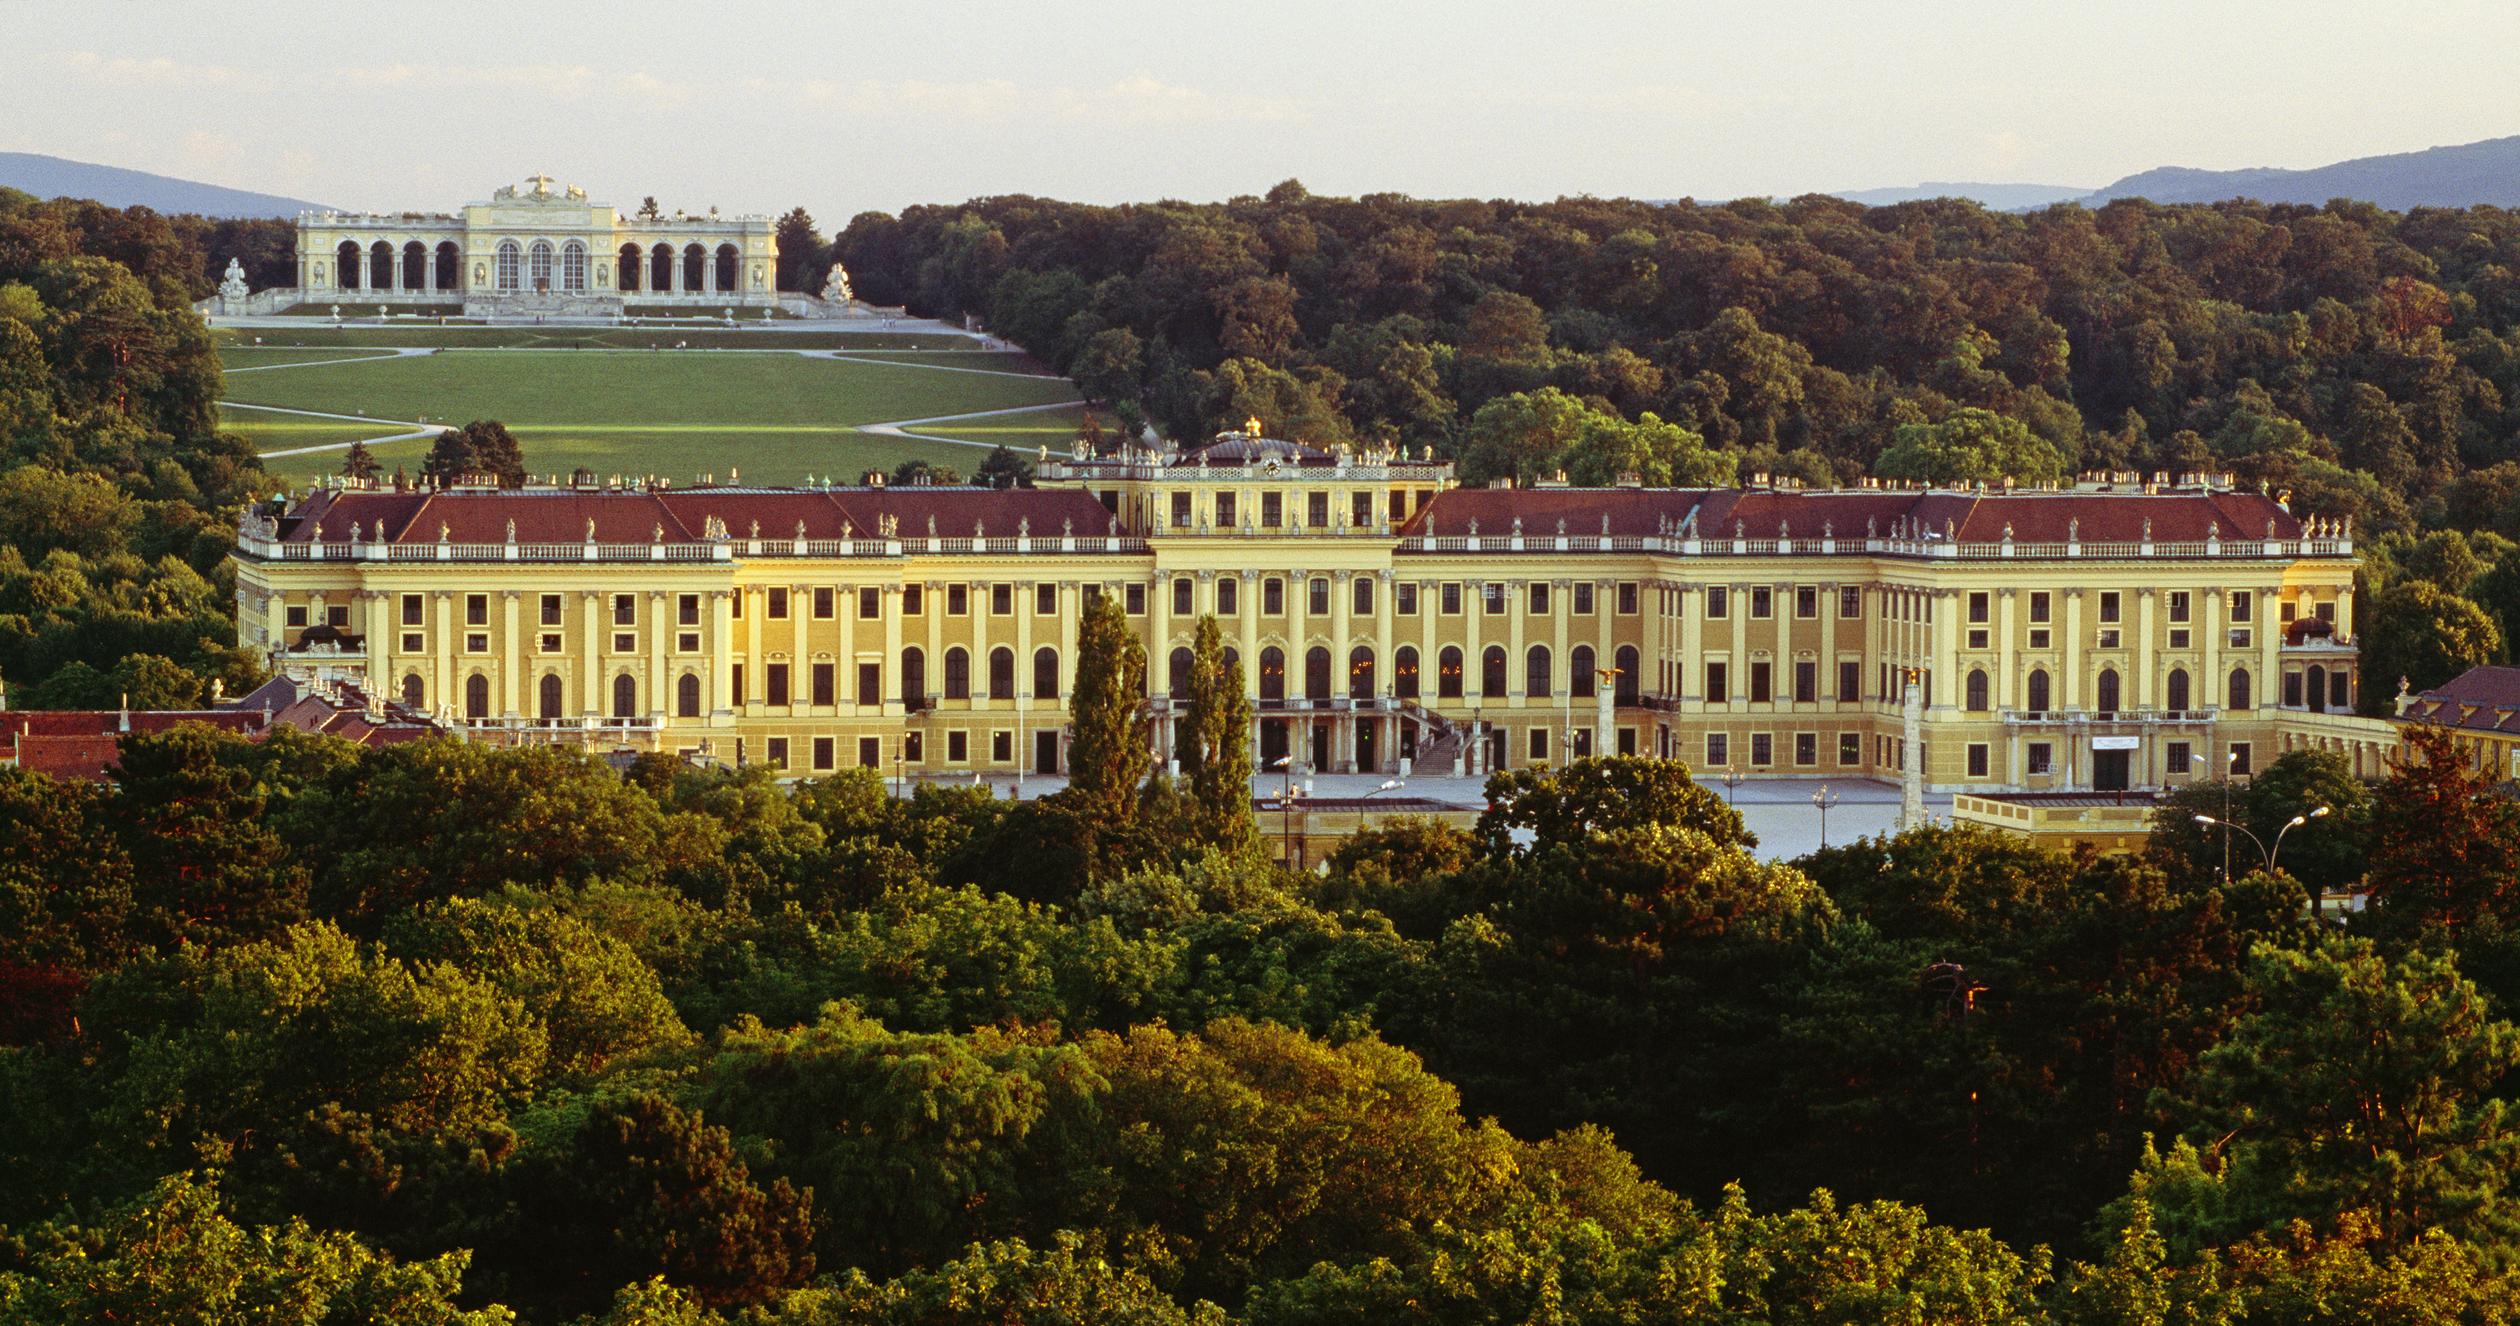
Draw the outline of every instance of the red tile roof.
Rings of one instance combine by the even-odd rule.
[[[2452,680],[2414,696],[2402,715],[2403,719],[2485,731],[2520,731],[2520,667],[2490,666],[2473,667]]]
[[[125,730],[141,733],[164,731],[183,723],[200,723],[249,735],[261,733],[267,720],[259,710],[224,709],[169,711],[0,711],[0,762],[65,778],[105,781],[117,759],[120,739]]]

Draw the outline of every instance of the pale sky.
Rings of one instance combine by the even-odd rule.
[[[1808,1],[1523,4],[1289,0],[1026,3],[672,3],[182,4],[0,0],[0,150],[33,151],[369,209],[448,208],[539,170],[628,208],[650,193],[668,208],[777,212],[802,203],[831,231],[856,212],[1016,191],[1092,202],[1237,196],[1296,176],[1316,193],[1547,198],[1570,194],[1719,198],[1962,180],[2097,186],[2153,165],[2294,166],[2520,133],[2508,62],[2520,42],[2520,5],[2505,1],[2016,0],[1930,4]]]

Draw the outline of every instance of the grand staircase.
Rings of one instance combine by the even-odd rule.
[[[1451,774],[1461,756],[1467,734],[1464,726],[1424,707],[1416,701],[1404,699],[1397,702],[1398,712],[1403,720],[1414,724],[1419,735],[1412,767],[1431,776]]]

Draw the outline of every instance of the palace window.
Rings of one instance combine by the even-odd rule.
[[[576,240],[569,240],[562,249],[561,288],[568,291],[583,291],[587,289],[587,251],[583,244]]]
[[[496,251],[496,288],[504,293],[520,290],[522,249],[514,240],[505,240],[500,243]]]
[[[528,271],[529,289],[538,292],[547,291],[552,288],[554,257],[554,248],[547,240],[536,240],[528,251]]]

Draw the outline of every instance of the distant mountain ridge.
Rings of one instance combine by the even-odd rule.
[[[217,218],[293,217],[303,210],[327,210],[326,205],[311,201],[231,188],[150,173],[31,153],[0,152],[0,187],[17,189],[40,198],[70,197],[88,199],[113,207],[146,206],[162,213],[192,213]]]
[[[1928,182],[1915,186],[1840,191],[1831,196],[1871,206],[1884,206],[1897,203],[1947,197],[1969,199],[1994,210],[2021,210],[2081,199],[2092,191],[2088,187],[1976,182]]]
[[[2363,201],[2397,212],[2417,207],[2520,206],[2520,135],[2360,158],[2304,169],[2266,167],[2222,170],[2170,166],[2137,172],[2096,190],[2030,184],[1929,182],[1918,186],[1842,191],[1831,196],[1876,206],[1940,197],[1968,198],[1998,210],[2025,210],[2069,201],[2093,208],[2117,199],[2140,198],[2159,203],[2207,203],[2243,198],[2264,202],[2321,205],[2339,197]]]
[[[2520,206],[2520,135],[2465,144],[2359,158],[2308,169],[2259,168],[2219,171],[2170,166],[2130,175],[2080,200],[2094,206],[2119,198],[2139,197],[2162,203],[2206,202],[2243,197],[2265,202],[2323,204],[2335,198],[2351,198],[2399,211],[2415,207]]]

